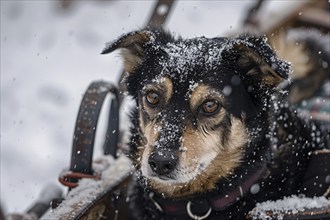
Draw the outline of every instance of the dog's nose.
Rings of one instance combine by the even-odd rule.
[[[148,162],[152,170],[159,175],[165,175],[171,173],[175,168],[177,161],[177,157],[174,152],[167,150],[163,150],[165,151],[159,151],[153,152],[149,158]]]

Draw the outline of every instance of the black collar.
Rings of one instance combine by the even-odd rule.
[[[150,194],[150,200],[154,203],[158,210],[162,212],[167,216],[175,216],[188,215],[194,219],[203,219],[207,218],[210,214],[212,210],[217,211],[222,211],[226,209],[231,206],[247,194],[252,193],[252,194],[256,193],[260,190],[260,186],[257,182],[262,178],[265,173],[267,169],[266,163],[262,163],[249,171],[246,169],[242,175],[237,175],[232,177],[230,181],[222,182],[220,181],[217,185],[218,189],[206,194],[199,195],[195,197],[187,199],[178,199],[164,198],[158,195],[154,194]]]

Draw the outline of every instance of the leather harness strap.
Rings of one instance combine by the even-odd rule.
[[[263,166],[254,173],[247,178],[242,184],[235,189],[235,190],[231,191],[224,196],[223,195],[219,195],[209,199],[211,206],[215,211],[221,211],[227,208],[234,203],[244,196],[247,192],[252,191],[253,194],[253,191],[252,186],[258,182],[266,171],[266,164],[263,165]]]
[[[188,199],[182,199],[178,200],[165,198],[156,195],[151,198],[152,202],[157,206],[157,208],[167,215],[174,216],[187,215],[188,213],[191,218],[189,212],[195,214],[195,217],[204,215],[212,210],[217,211],[222,211],[235,203],[250,191],[253,193],[252,187],[260,180],[267,169],[266,164],[262,164],[259,169],[246,176],[245,180],[235,187],[230,190],[222,190],[229,193],[221,194],[216,190],[206,194],[200,195],[200,196]]]

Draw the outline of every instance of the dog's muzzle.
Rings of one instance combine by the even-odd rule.
[[[170,174],[175,168],[178,160],[178,158],[176,154],[177,153],[170,149],[157,149],[152,152],[149,158],[148,162],[150,167],[151,167],[152,171],[161,176]]]

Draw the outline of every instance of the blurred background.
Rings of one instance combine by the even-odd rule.
[[[5,213],[14,212],[23,212],[39,194],[41,188],[50,183],[58,185],[57,180],[61,171],[69,166],[71,153],[72,136],[80,102],[83,94],[90,82],[101,79],[117,83],[121,73],[121,63],[118,53],[107,55],[99,55],[105,43],[114,40],[122,34],[145,26],[157,1],[127,1],[105,0],[83,1],[60,0],[30,1],[1,0],[1,118],[1,177],[1,206]],[[288,25],[294,17],[295,25],[301,22],[312,21],[308,16],[316,19],[318,12],[308,12],[305,5],[310,1],[268,1],[262,5],[262,13],[246,18],[258,9],[258,1],[226,1],[176,1],[164,27],[172,32],[185,37],[205,36],[210,37],[240,33],[248,26],[255,28],[262,32],[270,32],[279,26]],[[327,0],[316,0],[312,2],[320,3],[322,9],[327,7]],[[327,25],[328,21],[321,18],[316,25],[322,25],[322,21]]]

